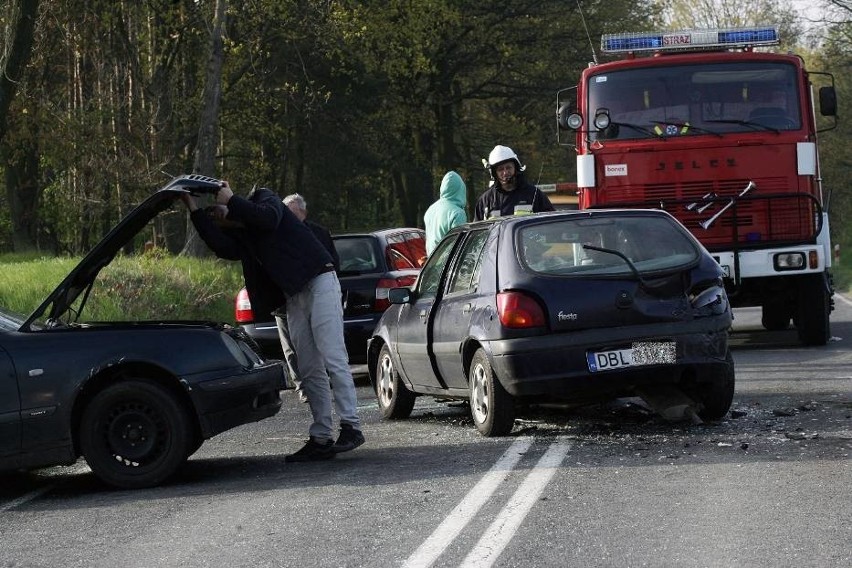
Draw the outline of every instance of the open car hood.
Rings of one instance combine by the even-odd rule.
[[[92,285],[100,271],[111,262],[117,253],[161,212],[167,209],[182,195],[189,193],[194,195],[214,194],[220,189],[222,181],[214,178],[193,174],[177,177],[143,201],[127,214],[80,262],[34,312],[29,316],[21,327],[22,330],[29,330],[34,322],[42,321],[49,326],[63,321],[63,317],[78,297]]]

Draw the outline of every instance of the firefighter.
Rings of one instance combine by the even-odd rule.
[[[523,173],[525,169],[515,152],[507,146],[497,145],[490,153],[487,161],[483,161],[490,174],[492,185],[478,198],[474,211],[474,221],[508,215],[521,215],[545,211],[554,211],[553,206],[546,195],[527,181]]]

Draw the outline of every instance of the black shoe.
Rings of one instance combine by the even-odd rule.
[[[343,423],[345,424],[341,424],[341,431],[339,436],[332,448],[333,453],[340,453],[350,451],[365,443],[365,439],[361,431],[355,428],[350,424]]]
[[[318,461],[326,460],[334,458],[336,452],[333,451],[334,442],[330,441],[324,444],[317,441],[312,436],[303,447],[295,453],[285,456],[285,462],[295,462]]]

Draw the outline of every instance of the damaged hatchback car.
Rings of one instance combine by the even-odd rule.
[[[370,376],[384,418],[405,418],[412,412],[417,394],[469,401],[474,424],[486,437],[510,433],[519,403],[566,402],[579,404],[627,396],[641,396],[648,400],[686,400],[684,411],[705,420],[719,419],[729,411],[734,391],[734,364],[727,343],[732,314],[722,282],[723,271],[701,244],[668,213],[656,210],[592,210],[509,217],[465,225],[450,232],[431,255],[413,287],[389,290],[391,305],[377,325],[368,349]]]
[[[149,487],[167,479],[209,438],[228,429],[275,415],[281,408],[280,390],[285,386],[281,362],[264,360],[251,348],[242,331],[218,322],[169,320],[108,322],[88,321],[83,316],[87,304],[98,293],[97,276],[148,223],[186,193],[215,193],[221,186],[219,180],[196,175],[177,177],[130,212],[70,273],[28,318],[0,312],[0,470],[16,470],[72,464],[82,455],[95,475],[110,485],[127,488]]]

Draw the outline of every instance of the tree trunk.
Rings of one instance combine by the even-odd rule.
[[[14,252],[28,252],[38,250],[37,232],[38,228],[37,204],[39,199],[39,155],[34,141],[27,141],[11,150],[4,146],[3,157],[7,195],[12,223],[12,243]]]
[[[219,141],[218,132],[218,116],[220,107],[222,88],[222,71],[224,59],[223,32],[227,8],[227,0],[216,0],[213,27],[211,35],[211,52],[207,68],[206,81],[203,95],[198,136],[195,153],[193,172],[215,177],[215,160]],[[210,253],[197,234],[191,222],[187,217],[187,239],[182,254],[199,257]]]
[[[8,28],[13,30],[11,38],[7,38],[4,46],[6,54],[5,65],[0,58],[0,143],[4,138],[6,133],[7,115],[18,86],[31,55],[34,38],[34,32],[39,0],[21,0],[12,3],[13,7],[9,11],[12,16],[12,21]]]
[[[36,17],[38,9],[39,0],[20,0],[12,3],[9,12],[11,20],[7,29],[12,30],[11,37],[6,38],[3,46],[6,57],[0,59],[0,142],[5,170],[6,191],[12,220],[12,238],[14,251],[28,251],[37,249],[36,234],[37,229],[36,204],[38,197],[38,170],[37,141],[24,140],[21,148],[11,149],[5,142],[10,108],[32,52]]]

